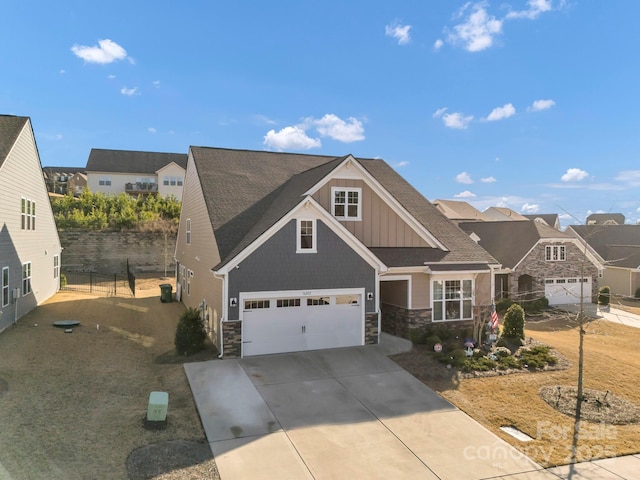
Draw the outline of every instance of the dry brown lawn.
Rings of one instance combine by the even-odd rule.
[[[218,478],[182,365],[184,359],[174,355],[173,340],[177,321],[184,308],[181,303],[161,303],[159,284],[164,282],[157,278],[138,282],[137,298],[104,298],[63,291],[24,317],[0,335],[0,478],[4,469],[15,480],[60,479],[69,480],[147,478],[167,479],[188,478]],[[146,430],[143,425],[150,392],[156,390],[170,393],[166,429]],[[52,325],[53,320],[78,319],[82,324],[69,333]],[[194,359],[215,358],[211,347]]]
[[[526,335],[555,348],[571,362],[570,368],[564,370],[462,379],[449,372],[425,373],[425,368],[411,361],[409,356],[393,358],[443,396],[506,441],[545,467],[569,463],[573,433],[573,418],[563,414],[542,400],[538,391],[545,386],[576,386],[579,336],[574,316],[554,315],[538,321],[529,321],[526,325]],[[588,323],[585,347],[584,387],[604,392],[608,391],[640,407],[640,347],[640,330],[604,321],[595,320]],[[616,425],[583,421],[577,452],[577,461],[636,453],[640,451],[640,424]],[[522,442],[500,430],[500,426],[513,426],[535,439],[530,442]]]

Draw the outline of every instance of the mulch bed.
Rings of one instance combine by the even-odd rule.
[[[581,419],[596,422],[602,422],[615,425],[623,425],[640,422],[640,409],[633,403],[617,396],[608,391],[604,392],[599,390],[589,389],[583,389],[583,400],[581,408]],[[561,386],[545,386],[540,389],[539,393],[542,399],[549,405],[562,413],[571,417],[575,416],[577,401],[577,387],[563,385]]]

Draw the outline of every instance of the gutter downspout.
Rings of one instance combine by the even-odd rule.
[[[228,312],[227,311],[226,290],[227,290],[226,279],[226,275],[221,275],[213,271],[213,277],[222,280],[223,284],[222,301],[222,315],[219,321],[220,343],[220,353],[217,357],[222,360],[224,353],[224,345],[223,330],[222,323]]]

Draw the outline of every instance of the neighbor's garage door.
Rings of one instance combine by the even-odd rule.
[[[583,286],[583,301],[590,304],[592,297],[591,278],[586,278],[582,279],[575,277],[569,277],[567,278],[550,278],[545,280],[545,295],[548,299],[550,305],[574,304],[580,302],[581,292],[581,283]]]
[[[363,293],[338,291],[328,294],[314,294],[314,292],[305,292],[305,295],[280,295],[276,297],[251,296],[242,296],[242,324],[243,356],[247,356],[362,345],[364,337],[364,316]]]

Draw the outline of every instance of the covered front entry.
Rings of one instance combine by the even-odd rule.
[[[580,303],[581,293],[581,284],[583,285],[582,289],[583,303],[590,303],[592,300],[592,290],[591,279],[586,277],[581,280],[579,277],[569,277],[565,278],[549,278],[545,279],[545,295],[549,301],[549,305],[575,304]]]
[[[314,290],[307,291],[246,293],[240,294],[242,329],[242,357],[247,356],[353,346],[364,344],[364,289],[346,289],[332,291]]]

